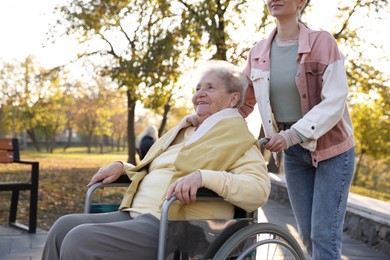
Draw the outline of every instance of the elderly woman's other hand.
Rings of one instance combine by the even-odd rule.
[[[97,182],[101,181],[104,183],[111,183],[118,179],[122,174],[124,170],[124,166],[122,162],[118,161],[115,161],[104,167],[99,169],[97,173],[93,175],[92,179],[91,180],[87,185],[88,189],[90,187]]]
[[[190,114],[192,115],[188,115],[186,121],[191,124],[191,125],[195,127],[199,126],[199,119],[197,114]]]
[[[166,197],[168,199],[170,199],[173,194],[175,194],[177,199],[182,203],[184,204],[188,204],[196,201],[196,196],[198,188],[200,188],[202,184],[202,179],[201,174],[199,171],[195,171],[195,172],[180,178],[175,181],[168,189]]]

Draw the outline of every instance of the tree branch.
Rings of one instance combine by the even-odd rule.
[[[338,31],[340,32],[338,32],[333,35],[335,39],[338,39],[340,36],[348,26],[349,24],[349,22],[352,16],[355,12],[358,6],[360,6],[360,0],[358,0],[355,5],[350,11],[347,18],[344,22],[342,28]]]
[[[116,58],[120,58],[119,55],[116,54],[114,50],[113,46],[109,40],[100,32],[98,34],[100,35],[103,40],[107,42],[110,47],[110,50],[107,52],[109,53],[115,57]]]

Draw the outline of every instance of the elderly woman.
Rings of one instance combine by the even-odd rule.
[[[43,259],[132,259],[156,259],[158,242],[159,222],[163,201],[175,194],[179,200],[171,207],[170,218],[181,219],[232,218],[235,205],[251,213],[266,202],[270,191],[270,183],[264,160],[258,148],[257,141],[249,131],[245,122],[237,109],[242,103],[247,84],[246,78],[236,66],[223,61],[210,61],[205,64],[192,99],[197,117],[196,128],[190,123],[195,121],[193,116],[187,116],[180,124],[158,139],[138,166],[116,161],[100,169],[93,177],[88,186],[100,181],[107,183],[113,182],[121,175],[126,174],[132,181],[125,194],[119,211],[105,214],[75,214],[62,217],[55,223],[49,232],[43,254]],[[223,197],[224,201],[196,201],[196,194],[199,187],[208,188]]]

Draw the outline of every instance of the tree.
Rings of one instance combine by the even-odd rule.
[[[362,15],[374,19],[380,19],[382,11],[388,8],[388,0],[378,0],[366,1],[357,0],[346,3],[344,2],[340,3],[338,18],[338,22],[334,30],[333,35],[340,44],[343,51],[348,55],[346,67],[347,67],[347,74],[351,92],[349,105],[351,109],[351,115],[353,120],[357,152],[359,156],[357,168],[355,172],[354,185],[359,177],[360,164],[365,153],[377,160],[389,157],[389,146],[390,141],[389,134],[390,125],[389,120],[389,104],[390,98],[389,85],[385,83],[390,81],[389,75],[385,75],[384,73],[373,66],[369,56],[365,53],[365,46],[376,46],[375,41],[365,40],[360,36],[360,31],[363,29],[362,24],[357,21]]]
[[[255,41],[260,40],[255,37],[260,35],[271,22],[267,19],[268,15],[267,9],[265,3],[258,3],[254,1],[232,0],[186,1],[184,0],[176,0],[184,7],[179,10],[182,20],[182,24],[181,29],[182,37],[187,39],[190,45],[186,54],[197,59],[202,55],[204,59],[216,59],[227,60],[236,63],[241,63],[245,56],[249,48]],[[261,15],[261,10],[265,10],[261,19],[248,19],[248,15],[252,14]],[[243,41],[242,32],[246,30],[250,31],[252,34],[246,34]]]
[[[119,151],[122,146],[122,141],[126,135],[127,117],[126,108],[123,106],[117,106],[113,109],[115,110],[113,115],[111,116],[110,121],[112,125],[112,131],[111,129],[112,135],[112,144],[114,148],[114,144],[116,141],[116,150]]]
[[[259,3],[254,7],[255,2],[234,0],[186,1],[179,0],[171,1],[120,1],[106,0],[84,1],[78,0],[58,9],[65,19],[61,21],[68,34],[78,34],[82,43],[90,43],[98,39],[99,46],[91,44],[89,49],[84,55],[102,57],[107,67],[100,72],[104,75],[109,75],[126,91],[129,123],[128,127],[129,161],[133,161],[134,149],[134,118],[135,104],[139,101],[152,110],[164,115],[160,129],[162,133],[166,124],[164,120],[175,100],[174,95],[177,88],[179,61],[183,61],[182,64],[195,63],[199,57],[225,59],[239,64],[244,61],[246,53],[253,44],[268,35],[274,24],[264,3]],[[382,88],[387,78],[372,85],[370,81],[378,73],[365,57],[364,46],[371,43],[364,40],[359,35],[362,28],[354,25],[357,19],[363,15],[374,20],[380,16],[380,12],[388,9],[388,0],[375,0],[367,1],[355,0],[350,2],[339,1],[339,11],[337,19],[334,19],[331,32],[339,43],[340,48],[347,56],[347,71],[351,86],[362,84],[371,88],[367,93],[382,96],[374,102],[388,103],[388,87]],[[302,20],[309,16],[315,1],[307,1]],[[377,104],[383,113],[378,117],[383,123],[387,121],[386,106]],[[259,18],[254,21],[248,18],[248,12],[258,13]],[[242,28],[250,32],[251,37],[241,37]],[[352,87],[352,97],[364,89]],[[380,145],[387,145],[384,138]]]
[[[117,105],[116,102],[117,100],[115,91],[110,85],[106,78],[103,78],[98,76],[88,84],[79,89],[78,97],[76,98],[76,102],[78,109],[76,116],[76,128],[81,135],[85,137],[88,153],[92,152],[93,141],[95,137],[99,138],[100,151],[102,154],[104,145],[103,140],[103,136],[107,135],[110,136],[113,128],[111,119],[114,113],[114,109]]]
[[[54,92],[57,91],[57,95],[61,94],[60,87],[60,76],[58,70],[47,70],[41,67],[34,57],[28,56],[23,63],[16,61],[4,64],[4,70],[1,71],[0,81],[1,87],[6,95],[3,99],[3,112],[9,123],[13,137],[26,131],[37,151],[41,151],[40,142],[40,135],[45,134],[47,141],[52,143],[56,131],[60,126],[60,121],[58,117],[55,117],[53,108],[47,108],[49,100],[55,96]],[[56,115],[61,116],[61,114]]]
[[[20,127],[18,124],[17,117],[18,91],[18,87],[22,81],[22,77],[18,70],[20,64],[15,61],[13,62],[2,62],[0,65],[0,102],[1,114],[0,121],[1,119],[0,130],[4,136],[7,132],[11,132],[13,137],[15,137]]]
[[[37,127],[43,134],[45,140],[46,152],[52,153],[55,147],[56,141],[59,131],[63,129],[65,125],[66,120],[66,116],[63,112],[67,102],[68,102],[68,97],[63,93],[61,89],[58,88],[54,89],[53,87],[51,94],[42,99],[37,107],[35,120],[36,120]]]
[[[78,0],[57,8],[62,18],[55,27],[63,26],[68,34],[77,34],[81,42],[100,44],[95,51],[87,50],[82,56],[99,56],[105,58],[106,68],[100,72],[105,76],[109,75],[118,85],[126,90],[128,113],[128,161],[135,164],[135,143],[134,124],[135,106],[137,101],[142,101],[144,89],[158,85],[159,88],[165,88],[168,83],[172,84],[178,77],[178,61],[180,57],[181,49],[175,29],[172,25],[175,21],[171,14],[166,1],[148,1],[128,0],[124,1],[110,0],[97,0],[89,1]]]

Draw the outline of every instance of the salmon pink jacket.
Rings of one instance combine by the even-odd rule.
[[[299,23],[299,33],[297,63],[297,73],[295,79],[296,84],[301,100],[301,108],[303,117],[291,126],[309,140],[299,144],[311,151],[313,165],[317,167],[319,162],[340,154],[354,147],[353,127],[346,104],[348,92],[348,86],[343,57],[333,37],[327,31],[314,31]],[[277,32],[276,27],[267,39],[259,42],[250,50],[244,73],[248,76],[251,82],[246,93],[244,103],[239,112],[245,117],[252,112],[257,102],[266,137],[270,137],[279,131],[273,116],[270,100],[270,51],[272,42]]]

